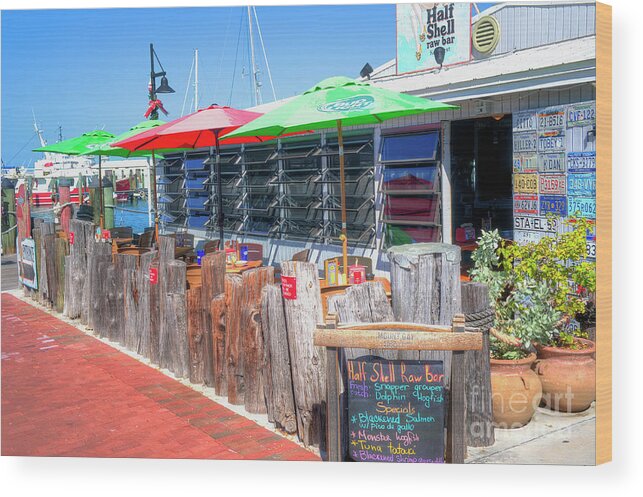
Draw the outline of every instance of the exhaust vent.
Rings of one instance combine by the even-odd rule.
[[[489,54],[495,49],[499,41],[500,35],[500,29],[497,20],[490,16],[484,16],[475,25],[473,30],[472,39],[474,48],[479,52],[483,54]]]

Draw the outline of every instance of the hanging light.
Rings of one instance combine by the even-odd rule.
[[[175,90],[170,87],[168,83],[168,80],[166,76],[162,76],[160,83],[160,86],[156,89],[156,93],[175,93]]]

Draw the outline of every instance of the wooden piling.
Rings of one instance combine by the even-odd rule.
[[[189,361],[189,376],[190,382],[197,384],[203,384],[205,380],[205,369],[206,357],[208,354],[206,341],[205,318],[205,310],[202,287],[196,286],[187,290],[187,325],[188,339]]]
[[[227,396],[227,372],[226,349],[226,334],[225,317],[226,295],[220,294],[213,298],[210,304],[210,312],[212,336],[213,380],[213,384],[216,394],[220,396]]]
[[[137,272],[138,288],[137,329],[137,337],[136,352],[146,358],[151,359],[151,302],[150,297],[151,287],[149,275],[152,262],[156,256],[156,251],[145,253],[140,255],[139,268]]]
[[[280,287],[276,285],[267,285],[262,289],[261,308],[261,321],[264,344],[265,363],[264,374],[264,385],[266,396],[269,421],[273,422],[288,433],[295,433],[297,429],[297,422],[289,348],[283,299]]]
[[[226,274],[225,278],[226,320],[225,344],[227,385],[227,391],[228,401],[232,404],[241,406],[244,402],[243,398],[244,390],[244,377],[242,347],[241,318],[243,294],[242,276],[235,274]]]
[[[314,263],[288,261],[281,263],[282,276],[294,277],[296,281],[296,299],[284,299],[284,305],[291,361],[295,402],[297,413],[299,437],[306,446],[322,444],[325,438],[326,354],[322,349],[313,345],[313,334],[318,324],[323,323],[322,307],[317,267]]]
[[[207,386],[215,387],[214,373],[215,375],[214,356],[214,333],[212,312],[212,300],[216,297],[225,293],[225,251],[218,251],[205,255],[201,261],[201,283],[204,314],[205,336],[204,377],[204,381]]]
[[[251,413],[266,413],[263,379],[264,347],[261,329],[259,309],[262,289],[267,285],[274,283],[274,269],[271,265],[254,269],[244,272],[242,276],[243,296],[241,319],[242,347],[244,370],[244,401],[245,409]]]
[[[391,263],[391,282],[393,310],[396,321],[413,323],[451,325],[454,316],[461,312],[460,275],[460,247],[454,245],[435,243],[420,243],[393,247],[387,252]],[[400,351],[399,359],[443,360],[447,386],[449,382],[450,373],[451,351],[424,351],[419,353],[412,351]]]
[[[162,306],[164,310],[161,323],[159,345],[160,366],[168,369],[180,378],[189,378],[189,356],[187,326],[186,285],[186,263],[176,260],[170,260],[164,272],[166,281],[165,286],[165,294],[160,296],[163,302]]]
[[[462,310],[465,317],[467,326],[478,328],[482,336],[482,350],[466,351],[464,356],[467,381],[465,385],[466,403],[466,435],[467,445],[473,447],[486,447],[495,444],[495,434],[493,425],[492,398],[490,372],[489,329],[493,323],[494,313],[490,305],[488,288],[485,284],[474,282],[464,282],[461,289],[462,293]]]

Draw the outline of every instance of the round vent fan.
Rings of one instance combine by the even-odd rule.
[[[474,48],[479,52],[484,54],[491,53],[497,46],[500,36],[500,29],[497,20],[490,16],[485,16],[476,23],[473,30],[472,39]]]

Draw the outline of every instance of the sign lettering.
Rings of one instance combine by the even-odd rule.
[[[514,154],[526,152],[536,152],[537,148],[537,135],[534,131],[534,133],[520,133],[514,134],[513,139],[513,150]]]
[[[514,190],[515,193],[538,193],[538,185],[537,174],[513,174]]]
[[[514,195],[513,199],[514,201],[514,213],[527,214],[538,214],[539,212],[538,195]]]
[[[596,173],[579,173],[577,174],[569,174],[567,178],[567,189],[569,195],[578,196],[596,196]]]
[[[579,104],[568,107],[567,114],[567,127],[571,128],[572,127],[591,125],[595,123],[595,102],[590,103]]]
[[[542,194],[557,194],[564,195],[566,192],[566,180],[565,175],[560,174],[556,175],[548,175],[540,174],[539,177],[539,192]]]
[[[529,155],[524,155],[514,156],[513,163],[513,168],[514,172],[530,173],[538,171],[537,164],[537,157],[534,153]]]
[[[584,217],[590,219],[596,219],[596,201],[595,197],[574,197],[570,196],[568,199],[568,211],[570,216]]]
[[[445,451],[444,431],[446,396],[444,384],[444,369],[442,361],[421,361],[387,360],[373,356],[363,356],[357,359],[347,361],[348,401],[349,455],[354,461],[400,463],[443,463]]]
[[[540,215],[545,215],[550,213],[562,217],[567,217],[567,202],[565,196],[547,195],[541,195],[539,200],[540,202]]]
[[[292,276],[282,276],[281,279],[282,292],[284,299],[296,300],[297,296],[296,277]]]
[[[470,4],[459,3],[409,4],[398,4],[396,12],[397,50],[397,74],[431,69],[469,61],[471,57],[471,19]]]
[[[543,232],[547,232],[553,234],[557,232],[560,223],[558,218],[550,217],[514,216],[514,228],[520,230],[526,230]]]
[[[565,153],[559,153],[557,154],[542,154],[538,156],[539,158],[538,162],[539,164],[539,171],[545,173],[565,173]]]
[[[595,152],[571,152],[567,154],[567,168],[568,172],[592,172],[596,170],[596,156]]]

